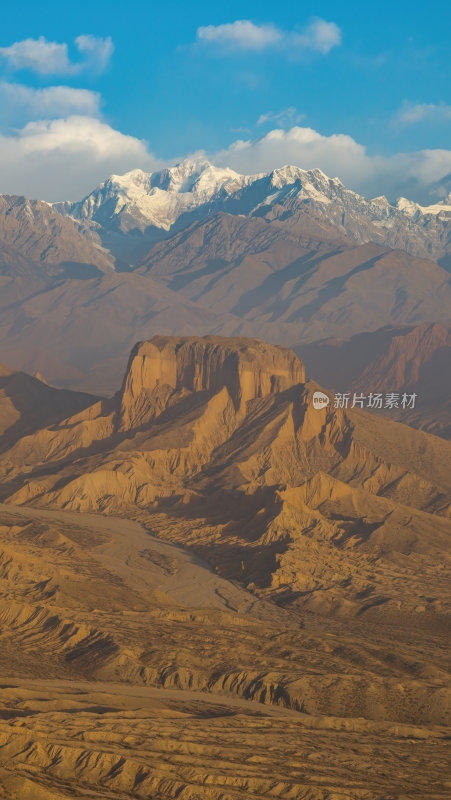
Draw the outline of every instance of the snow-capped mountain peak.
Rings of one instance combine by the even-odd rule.
[[[168,231],[181,215],[213,201],[223,194],[227,197],[249,183],[253,179],[240,174],[229,168],[221,168],[213,165],[205,159],[188,159],[174,166],[157,172],[147,173],[139,169],[134,169],[122,175],[112,175],[80,202],[72,204],[67,212],[77,219],[92,219],[103,224],[108,220],[121,215],[120,227],[126,230],[136,226],[141,229],[152,226]]]
[[[156,172],[134,169],[122,175],[112,175],[79,203],[56,204],[56,209],[78,220],[93,223],[107,231],[139,231],[155,238],[180,229],[194,220],[219,212],[244,215],[254,214],[274,218],[308,213],[309,217],[357,242],[372,241],[402,248],[415,254],[439,257],[441,253],[436,233],[432,233],[430,222],[441,228],[448,225],[451,217],[451,198],[431,206],[421,206],[402,197],[394,206],[383,195],[370,200],[349,189],[337,178],[330,178],[320,169],[305,170],[297,166],[286,165],[266,173],[243,175],[228,167],[214,165],[203,157],[194,157]]]
[[[435,204],[427,206],[423,206],[404,197],[399,198],[396,205],[397,209],[401,211],[408,216],[418,218],[422,216],[436,216],[441,215],[445,217],[451,217],[451,193],[446,199]]]
[[[274,169],[270,174],[271,182],[275,188],[280,188],[297,183],[302,184],[303,188],[312,187],[317,191],[321,188],[326,194],[332,184],[345,188],[338,178],[329,178],[323,171],[318,168],[310,170],[305,170],[299,167],[291,165],[286,165],[282,167]],[[254,177],[262,177],[262,175]]]
[[[320,169],[305,170],[297,166],[287,165],[267,173],[243,175],[228,167],[216,166],[203,157],[187,159],[174,166],[150,174],[137,168],[122,175],[113,175],[81,201],[64,207],[63,211],[78,219],[91,219],[104,225],[108,220],[124,231],[136,228],[143,230],[150,226],[169,231],[183,214],[193,212],[205,205],[206,214],[219,209],[232,198],[237,201],[233,213],[248,213],[262,204],[281,201],[284,196],[295,195],[300,199],[314,201],[327,204],[345,191],[351,196],[358,196],[345,187],[338,178],[331,179]],[[248,188],[252,190],[252,201],[244,199],[243,194]]]

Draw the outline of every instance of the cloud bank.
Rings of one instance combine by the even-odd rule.
[[[341,30],[335,23],[316,18],[310,21],[302,31],[285,31],[272,24],[256,24],[249,20],[238,20],[228,24],[202,26],[197,31],[197,41],[204,44],[216,46],[213,52],[217,55],[236,52],[246,52],[253,53],[271,50],[278,50],[287,55],[293,55],[308,52],[314,52],[326,55],[332,48],[340,45],[342,37]]]
[[[75,40],[75,46],[81,58],[77,62],[70,61],[68,44],[49,41],[42,36],[37,39],[27,39],[16,42],[7,47],[0,47],[0,62],[3,62],[10,71],[30,70],[41,75],[73,75],[86,70],[100,72],[106,68],[114,51],[114,46],[110,37],[96,37],[92,35],[80,35]]]
[[[311,128],[294,126],[288,130],[275,129],[256,139],[238,140],[225,149],[210,156],[217,165],[226,165],[247,174],[271,170],[288,164],[307,169],[318,167],[331,177],[339,177],[346,186],[369,197],[385,194],[390,200],[402,195],[419,202],[431,202],[447,195],[447,179],[451,172],[451,151],[442,149],[417,151],[409,154],[399,153],[389,157],[368,153],[367,148],[357,142],[350,136],[341,133],[325,136]]]
[[[150,171],[161,168],[162,164],[149,151],[144,141],[123,134],[96,118],[74,115],[64,119],[30,122],[13,136],[0,136],[0,192],[6,194],[23,194],[31,198],[50,200],[79,199],[112,173],[127,171],[137,166]]]
[[[287,130],[275,129],[258,138],[239,139],[217,153],[202,153],[219,166],[229,166],[246,175],[269,171],[287,164],[297,165],[305,169],[320,168],[331,177],[339,177],[346,186],[369,197],[385,194],[391,201],[402,195],[422,203],[434,202],[446,196],[450,190],[451,164],[451,150],[438,149],[396,154],[390,157],[369,153],[366,147],[347,135],[341,133],[325,136],[311,128],[295,125]],[[98,118],[78,115],[61,119],[30,122],[12,136],[0,136],[0,192],[25,195],[48,200],[80,199],[111,174],[124,172],[137,167],[149,171],[157,170],[169,164],[151,153],[146,142],[119,132]]]
[[[90,90],[61,86],[55,86],[39,89],[32,88],[25,85],[0,81],[0,119],[7,122],[14,121],[17,125],[17,120],[24,118],[28,119],[60,117],[64,117],[73,114],[81,114],[89,116],[94,116],[98,114],[100,109],[101,97],[99,93]]]

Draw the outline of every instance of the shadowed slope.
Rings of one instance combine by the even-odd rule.
[[[438,321],[448,319],[451,296],[448,273],[435,263],[417,258],[399,250],[388,250],[377,244],[353,245],[343,237],[322,236],[320,231],[303,226],[293,227],[285,218],[269,221],[252,218],[219,214],[198,223],[154,247],[142,264],[150,274],[184,296],[219,313],[232,313],[253,327],[256,335],[273,338],[278,335],[285,343],[294,330],[307,341],[325,336],[346,335],[378,328],[382,324],[404,324],[433,319]]]
[[[86,394],[61,390],[49,386],[37,377],[33,377],[21,372],[14,372],[0,363],[0,449],[4,449],[23,436],[28,435],[50,423],[55,424],[76,412],[86,408],[97,400],[94,396]]]
[[[204,206],[200,217],[181,230],[171,229],[162,241],[154,243],[140,264],[134,250],[146,240],[140,233],[128,233],[131,251],[126,255],[128,237],[113,231],[111,236],[122,236],[121,252],[126,271],[116,272],[109,268],[110,253],[99,246],[97,221],[75,220],[62,216],[45,203],[32,203],[20,198],[0,198],[0,313],[0,347],[2,360],[31,372],[40,371],[61,386],[97,392],[112,392],[119,384],[129,351],[137,339],[159,334],[256,336],[287,345],[294,342],[319,340],[329,336],[350,336],[384,326],[415,325],[432,320],[448,322],[451,293],[448,273],[434,262],[385,247],[384,235],[371,244],[359,235],[348,237],[346,225],[328,223],[327,216],[315,214],[308,199],[298,197],[298,187],[292,186],[282,202],[268,209],[260,204],[253,214],[218,212],[209,217]],[[341,187],[315,172],[314,183],[326,183],[333,194]],[[324,210],[331,204],[315,203]],[[402,214],[409,226],[414,222]]]

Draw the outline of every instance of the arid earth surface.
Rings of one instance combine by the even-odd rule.
[[[446,636],[413,623],[410,630],[356,619],[336,619],[272,605],[226,580],[186,551],[158,540],[134,522],[112,518],[5,506],[0,509],[2,540],[0,763],[0,790],[5,798],[261,798],[446,798],[451,782],[446,768],[449,741],[447,731]]]
[[[313,409],[311,396],[316,384],[306,383],[303,364],[292,351],[247,339],[155,337],[134,347],[120,391],[109,401],[66,393],[55,404],[55,422],[30,418],[29,409],[4,383],[4,433],[0,446],[0,796],[12,800],[53,800],[90,798],[212,800],[283,798],[287,800],[445,800],[451,789],[449,766],[449,583],[451,512],[450,443],[444,439],[360,410]]]

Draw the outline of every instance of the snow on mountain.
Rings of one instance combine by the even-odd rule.
[[[445,200],[438,203],[427,206],[423,206],[404,197],[399,198],[396,205],[397,209],[410,217],[414,217],[419,218],[423,216],[441,216],[444,218],[451,218],[451,193]]]
[[[264,216],[268,219],[294,217],[299,218],[306,214],[334,228],[354,241],[361,242],[371,241],[406,250],[414,255],[438,259],[449,252],[449,223],[451,216],[451,198],[432,206],[423,207],[402,198],[394,206],[383,196],[370,200],[349,189],[337,178],[330,178],[319,169],[306,170],[288,165],[270,172],[253,175],[242,175],[229,168],[218,167],[202,158],[186,160],[175,166],[151,173],[136,169],[122,175],[113,175],[79,202],[54,204],[60,212],[111,233],[115,231],[124,234],[135,231],[157,238],[185,227],[194,220],[219,212]]]
[[[310,200],[327,204],[335,200],[344,200],[368,209],[374,215],[389,216],[401,212],[407,216],[441,214],[451,212],[451,197],[441,203],[425,207],[401,197],[395,207],[383,196],[368,200],[344,186],[338,178],[331,179],[319,169],[304,170],[296,166],[285,166],[266,173],[251,175],[242,175],[229,168],[216,167],[205,159],[188,159],[173,167],[149,174],[137,168],[123,175],[112,175],[80,202],[54,205],[77,219],[93,219],[102,222],[125,213],[156,227],[169,230],[182,214],[216,201],[226,201],[246,189],[264,188],[261,201],[255,204],[254,209],[263,203],[278,202],[290,193],[300,200]]]
[[[216,167],[204,159],[190,159],[182,162],[174,167],[150,174],[138,169],[122,175],[113,175],[104,182],[80,202],[55,204],[57,209],[77,219],[93,220],[104,225],[108,222],[124,232],[134,227],[142,230],[149,225],[168,231],[183,214],[191,212],[203,206],[210,206],[212,211],[227,207],[229,200],[242,200],[242,213],[248,213],[263,203],[279,202],[293,189],[298,197],[328,204],[337,192],[349,192],[337,178],[330,179],[319,169],[307,171],[295,166],[286,166],[266,174],[242,175],[229,168]],[[251,190],[252,198],[250,205],[245,190]]]
[[[250,183],[252,178],[240,175],[229,168],[218,168],[206,161],[194,160],[186,160],[177,166],[154,173],[147,173],[139,169],[133,170],[123,175],[113,175],[80,202],[64,206],[67,214],[79,219],[90,219],[105,224],[108,220],[124,232],[134,227],[141,229],[151,226],[168,231],[182,214],[192,211],[221,197],[225,198]]]

